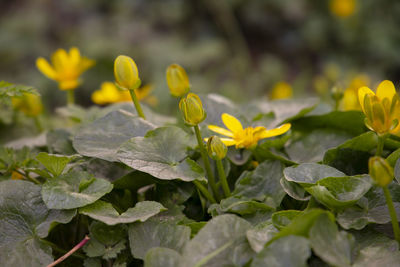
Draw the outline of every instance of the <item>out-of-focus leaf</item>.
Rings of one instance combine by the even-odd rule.
[[[172,249],[163,247],[155,247],[150,249],[149,249],[146,254],[144,260],[144,267],[175,267],[179,266],[179,262],[181,257],[179,253],[176,251]]]

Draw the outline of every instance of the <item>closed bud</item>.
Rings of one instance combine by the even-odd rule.
[[[169,89],[171,94],[176,97],[182,97],[189,92],[190,88],[190,85],[188,77],[185,70],[179,65],[177,64],[172,64],[167,68],[166,73],[166,78]]]
[[[370,175],[377,185],[384,187],[391,183],[394,177],[394,173],[393,169],[388,163],[386,160],[380,157],[374,156],[376,157],[371,157],[369,160],[369,173]]]
[[[201,122],[206,118],[206,114],[204,109],[203,108],[201,100],[197,95],[193,93],[189,93],[185,98],[182,98],[179,104],[179,107],[182,114],[185,122],[189,125],[194,126],[198,125]]]
[[[138,70],[136,65],[132,58],[128,57],[129,56],[120,55],[115,59],[114,64],[114,74],[117,86],[123,89],[133,90],[138,88],[140,86],[141,82],[139,78]]]
[[[218,136],[213,136],[209,138],[207,142],[207,150],[210,157],[215,160],[221,160],[226,157],[227,151],[227,147],[221,140]]]
[[[343,98],[344,94],[344,91],[340,88],[336,86],[334,86],[331,90],[331,97],[332,97],[334,101],[339,101]]]

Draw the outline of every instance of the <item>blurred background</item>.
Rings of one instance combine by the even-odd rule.
[[[90,96],[105,81],[113,81],[113,60],[120,54],[129,55],[136,61],[143,84],[151,84],[154,89],[152,93],[159,101],[151,103],[157,111],[176,105],[176,101],[170,96],[165,80],[165,68],[172,63],[178,63],[187,70],[194,93],[218,93],[240,102],[256,98],[300,97],[307,95],[327,95],[333,86],[345,89],[365,84],[374,87],[381,79],[391,79],[397,86],[400,79],[400,0],[212,0],[71,0],[67,1],[35,0],[0,1],[0,80],[34,86],[41,92],[47,111],[65,105],[65,93],[59,90],[56,82],[48,79],[36,69],[35,60],[39,57],[49,58],[57,48],[69,49],[72,45],[78,47],[82,55],[95,60],[96,65],[83,74],[83,85],[76,90],[76,102],[84,106],[94,105]]]

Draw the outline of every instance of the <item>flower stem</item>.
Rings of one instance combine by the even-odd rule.
[[[133,89],[129,89],[130,94],[135,107],[137,111],[138,115],[144,119],[146,119],[140,104],[138,99],[137,98],[137,97],[134,90]]]
[[[85,236],[85,238],[68,252],[64,255],[52,263],[47,266],[47,267],[51,267],[55,266],[60,263],[64,260],[70,256],[75,252],[85,245],[90,239],[88,236]]]
[[[204,164],[207,175],[208,181],[211,187],[215,197],[219,202],[220,197],[219,196],[218,190],[216,186],[215,180],[213,175],[207,153],[204,146],[200,131],[200,130],[197,124],[194,127],[196,135],[196,136],[200,150],[201,155],[203,159]]]
[[[33,117],[35,125],[37,129],[40,133],[43,132],[43,127],[40,121],[39,116],[35,116]]]
[[[379,136],[378,134],[378,141],[377,148],[375,156],[381,156],[383,152],[384,145],[386,137],[387,136]]]
[[[203,186],[200,182],[195,180],[194,182],[193,180],[193,182],[200,192],[212,203],[216,203],[216,201],[214,197],[210,193],[205,186]]]
[[[216,164],[219,177],[224,193],[227,198],[231,196],[231,193],[227,181],[224,169],[222,162],[222,160],[218,159],[217,161],[216,159]]]
[[[390,192],[389,191],[387,186],[383,187],[382,188],[384,193],[391,218],[392,225],[395,239],[399,244],[400,246],[400,230],[396,212],[394,207]]]
[[[74,104],[75,103],[74,90],[67,90],[67,105],[69,106]]]

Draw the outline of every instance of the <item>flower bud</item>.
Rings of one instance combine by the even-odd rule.
[[[209,138],[207,142],[207,150],[210,157],[215,160],[221,160],[226,157],[227,151],[227,147],[221,140],[218,136],[213,136]]]
[[[331,90],[331,97],[332,97],[334,101],[338,102],[342,99],[344,95],[344,91],[340,87],[334,86]]]
[[[179,104],[179,107],[183,116],[184,120],[188,125],[195,126],[199,124],[201,122],[206,118],[206,114],[204,109],[203,108],[201,100],[197,95],[193,93],[189,93],[185,98],[182,98]]]
[[[190,85],[188,77],[185,70],[179,65],[177,64],[172,64],[167,68],[166,73],[166,78],[168,86],[172,95],[176,97],[182,97],[189,92],[190,88]]]
[[[139,78],[138,70],[136,65],[132,58],[128,57],[129,56],[120,55],[115,59],[114,64],[114,74],[117,86],[123,89],[133,90],[138,88],[140,86],[141,82]]]
[[[386,160],[380,157],[374,156],[369,159],[369,173],[370,175],[377,185],[384,187],[391,183],[394,177],[394,172],[392,167],[390,166]]]

